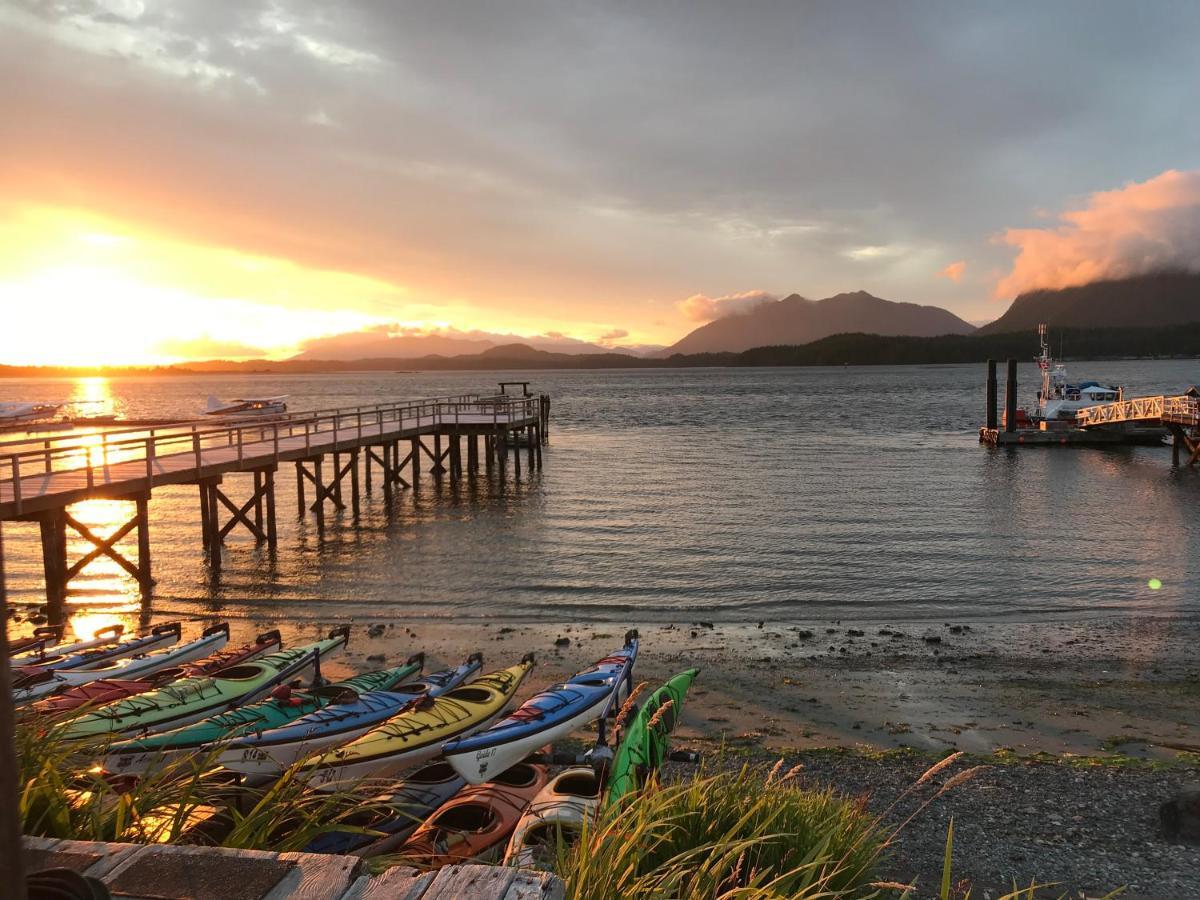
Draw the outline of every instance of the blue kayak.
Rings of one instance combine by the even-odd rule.
[[[471,784],[479,784],[502,773],[545,745],[568,735],[581,726],[602,716],[627,688],[628,681],[622,678],[636,659],[638,644],[635,632],[630,632],[625,647],[577,674],[564,683],[556,684],[535,695],[516,710],[486,730],[447,742],[442,749],[443,755],[459,774]]]
[[[345,743],[363,735],[400,712],[414,697],[422,695],[436,696],[473,678],[482,668],[483,654],[475,653],[459,667],[430,674],[422,680],[404,683],[387,689],[366,692],[307,714],[286,725],[246,736],[229,745],[217,761],[227,769],[248,775],[278,775],[299,760],[335,745]]]
[[[304,848],[304,852],[347,854],[369,857],[386,853],[402,844],[427,818],[465,786],[465,780],[444,762],[436,762],[419,769],[384,793],[372,798],[342,824],[370,830],[379,834],[343,831],[331,831],[320,835]]]

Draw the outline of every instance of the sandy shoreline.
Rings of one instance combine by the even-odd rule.
[[[680,730],[680,739],[710,748],[725,743],[763,751],[819,747],[987,752],[1004,749],[1020,754],[1124,755],[1170,760],[1200,744],[1200,661],[1194,649],[1200,642],[1200,621],[1155,618],[1094,620],[1080,623],[843,623],[820,621],[785,626],[684,623],[642,625],[638,678],[654,683],[691,664],[701,667]],[[329,661],[328,674],[342,675],[399,662],[418,649],[428,653],[427,670],[455,663],[477,649],[485,654],[485,667],[508,665],[531,649],[539,661],[521,696],[571,674],[622,644],[623,627],[602,623],[579,624],[424,620],[407,625],[398,617],[379,637],[367,637],[368,623],[356,623],[348,650]],[[273,622],[290,642],[309,640],[327,626]],[[236,641],[268,625],[234,620]]]

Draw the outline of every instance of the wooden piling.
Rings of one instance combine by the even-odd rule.
[[[467,450],[468,456],[467,465],[469,472],[473,474],[478,471],[479,453],[479,434],[473,431],[468,437],[468,445]]]
[[[303,519],[306,511],[304,475],[305,471],[303,459],[296,462],[296,471],[298,511],[298,517]]]
[[[419,438],[413,437],[410,444],[411,450],[411,482],[414,492],[419,486],[421,471],[421,459],[420,457],[422,446],[421,442]]]
[[[1017,360],[1010,357],[1007,361],[1007,373],[1005,403],[1005,432],[1016,432],[1017,388]]]
[[[278,537],[276,515],[275,468],[270,466],[264,472],[266,495],[266,525],[268,548],[271,553],[276,553],[278,546]]]
[[[324,517],[324,497],[322,493],[323,478],[322,477],[322,457],[318,456],[313,459],[313,471],[315,483],[315,490],[317,498],[313,508],[319,533],[323,534],[325,522]]]
[[[358,470],[359,456],[359,449],[354,449],[350,451],[351,462],[350,467],[352,502],[352,513],[355,520],[359,520],[360,514],[359,474]]]
[[[263,527],[263,504],[262,500],[263,486],[263,476],[261,470],[254,470],[253,475],[254,509],[254,523],[261,533]]]
[[[66,508],[61,508],[48,511],[39,516],[42,546],[44,574],[49,618],[52,623],[61,623],[64,619],[67,579],[66,542]]]
[[[995,359],[987,359],[987,376],[985,388],[985,428],[992,430],[998,428],[997,415],[997,365]]]
[[[148,509],[149,493],[136,498],[136,506],[138,541],[138,559],[137,564],[140,592],[142,599],[149,599],[152,593],[153,581],[151,573],[151,555],[149,535],[149,524]]]
[[[442,464],[442,437],[440,432],[434,432],[434,464],[430,471],[439,479],[445,470]]]

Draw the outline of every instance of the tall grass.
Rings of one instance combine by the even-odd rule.
[[[143,843],[198,843],[240,848],[282,851],[302,849],[318,836],[331,831],[364,831],[347,822],[368,807],[354,790],[320,793],[309,790],[292,769],[265,789],[250,789],[238,783],[214,765],[217,751],[167,757],[140,779],[108,778],[93,765],[105,755],[108,739],[70,741],[62,739],[49,723],[32,721],[18,724],[15,735],[18,762],[19,810],[24,834],[80,840]]]
[[[861,803],[839,797],[831,791],[804,790],[789,778],[777,779],[745,766],[740,771],[699,777],[687,782],[644,791],[623,808],[610,808],[585,830],[573,848],[559,848],[557,871],[566,883],[569,900],[605,900],[612,897],[797,898],[849,898],[875,893],[870,887],[888,837]]]

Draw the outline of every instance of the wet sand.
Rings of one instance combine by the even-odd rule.
[[[764,752],[815,747],[949,751],[1116,755],[1173,760],[1181,753],[1200,752],[1200,621],[1161,619],[1100,619],[1083,623],[942,623],[876,624],[817,621],[784,625],[683,622],[642,626],[637,678],[654,684],[686,666],[698,665],[703,672],[691,691],[679,739],[709,749],[725,745]],[[522,689],[521,697],[574,672],[621,645],[623,628],[604,624],[390,622],[381,619],[387,630],[379,637],[367,637],[368,622],[356,623],[350,648],[329,663],[328,674],[339,675],[397,663],[418,649],[428,653],[427,670],[455,663],[476,649],[485,653],[485,668],[511,664],[527,651],[535,651],[539,665]],[[292,630],[278,622],[288,640],[311,639],[317,629]],[[251,633],[246,623],[235,623],[235,639]]]

